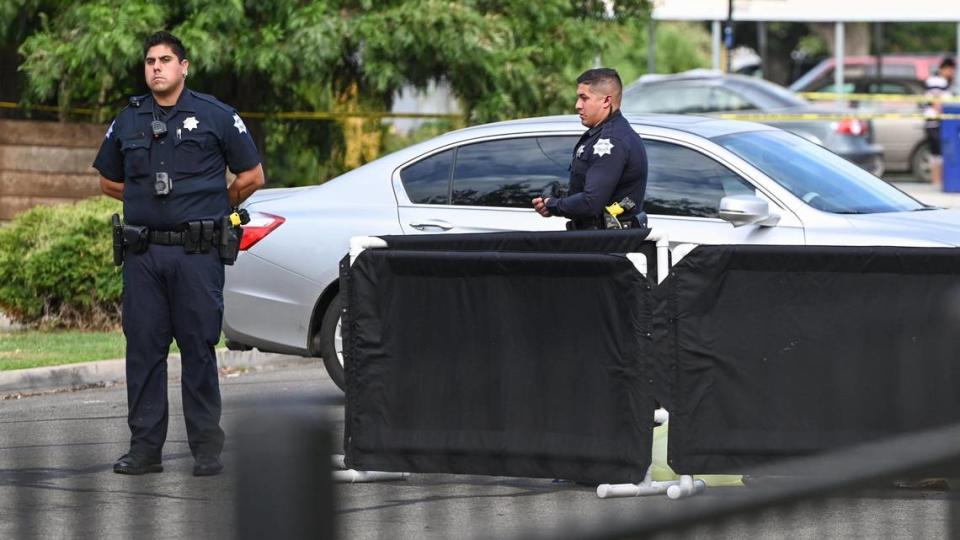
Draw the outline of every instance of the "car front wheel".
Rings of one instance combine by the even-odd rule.
[[[345,383],[343,357],[343,351],[341,305],[341,297],[339,291],[325,311],[321,324],[321,355],[326,370],[332,380],[340,389],[345,391]]]
[[[930,152],[928,144],[925,142],[913,151],[911,158],[911,172],[915,179],[922,182],[931,182]]]

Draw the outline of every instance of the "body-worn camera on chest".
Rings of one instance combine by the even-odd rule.
[[[167,196],[172,190],[172,180],[166,172],[157,172],[155,175],[154,190],[156,196]]]

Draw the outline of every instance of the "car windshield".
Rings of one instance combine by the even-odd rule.
[[[729,134],[717,137],[713,140],[758,168],[779,184],[813,208],[826,212],[842,214],[861,214],[925,210],[926,206],[848,161],[817,145],[790,133],[770,130]]]

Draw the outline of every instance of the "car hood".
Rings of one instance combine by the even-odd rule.
[[[871,235],[890,237],[892,245],[934,245],[954,247],[960,246],[960,210],[935,209],[918,211],[868,214],[847,216],[849,223],[858,230]]]

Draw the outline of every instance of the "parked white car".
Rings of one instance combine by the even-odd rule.
[[[563,218],[542,218],[533,211],[529,201],[550,186],[566,185],[574,144],[584,129],[575,116],[557,116],[489,124],[451,132],[389,155],[316,187],[261,190],[246,205],[254,220],[246,226],[243,249],[235,265],[227,268],[224,328],[228,346],[322,358],[333,381],[343,384],[339,320],[339,265],[352,236],[564,229]],[[666,232],[673,243],[719,243],[821,245],[957,246],[960,241],[960,211],[928,207],[850,162],[801,137],[765,125],[689,116],[627,116],[644,140],[650,165],[645,206],[652,229]]]

